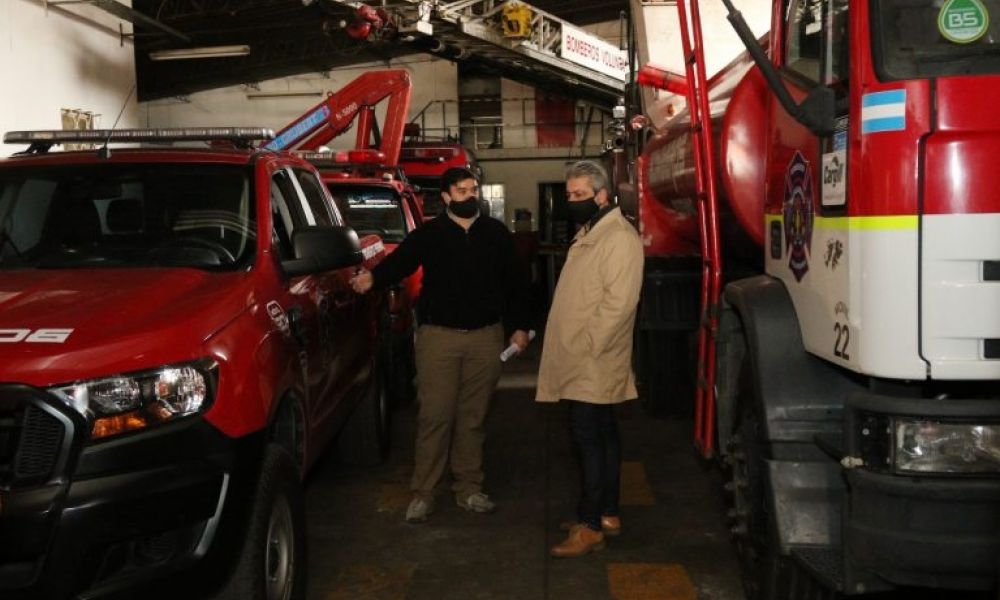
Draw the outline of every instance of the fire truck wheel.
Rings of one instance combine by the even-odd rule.
[[[305,598],[306,578],[306,543],[304,502],[296,464],[287,451],[272,443],[266,448],[244,545],[234,574],[219,598],[227,600],[300,600]]]
[[[381,463],[388,451],[390,436],[390,416],[386,380],[379,360],[376,365],[369,390],[364,399],[355,408],[339,434],[337,441],[340,458],[345,463],[362,466],[372,466]]]
[[[728,462],[731,466],[731,479],[725,486],[730,495],[731,530],[739,557],[742,577],[747,600],[798,600],[805,597],[829,600],[843,599],[842,595],[821,586],[815,578],[788,557],[781,555],[778,547],[776,521],[765,492],[766,446],[764,441],[763,418],[751,391],[750,353],[745,353],[739,376],[739,393],[740,411],[735,430],[728,443]]]

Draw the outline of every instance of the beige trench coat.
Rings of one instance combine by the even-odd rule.
[[[636,230],[623,216],[617,207],[605,215],[591,230],[581,229],[570,248],[555,291],[546,326],[535,401],[554,402],[565,399],[601,404],[619,403],[637,397],[632,362],[633,329],[643,276],[643,249]]]

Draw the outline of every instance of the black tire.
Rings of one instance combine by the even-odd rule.
[[[391,399],[394,406],[404,406],[413,402],[416,397],[415,376],[416,372],[415,361],[414,335],[412,329],[404,337],[395,340],[391,360],[392,364],[391,379]]]
[[[303,496],[296,463],[286,450],[271,443],[265,451],[245,540],[235,572],[218,598],[225,600],[303,600],[306,596],[307,573],[305,515]]]
[[[355,408],[340,432],[337,441],[340,458],[345,463],[362,466],[373,466],[382,462],[387,455],[390,439],[390,414],[387,387],[380,367],[377,363],[369,389],[365,397]]]
[[[803,598],[821,598],[831,600],[842,598],[840,594],[825,588],[791,558],[780,554],[775,517],[765,487],[765,460],[768,450],[765,439],[761,409],[753,394],[750,352],[745,352],[739,374],[739,416],[728,445],[728,461],[731,466],[731,478],[726,487],[730,494],[730,515],[733,522],[732,531],[740,564],[742,580],[747,600],[799,600]]]

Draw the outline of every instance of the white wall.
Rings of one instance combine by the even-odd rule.
[[[447,119],[457,125],[457,69],[454,63],[445,60],[417,55],[383,63],[363,65],[320,73],[306,74],[245,85],[233,86],[195,93],[180,99],[174,98],[143,102],[140,106],[144,126],[153,127],[212,126],[257,126],[273,128],[277,132],[321,101],[323,97],[279,97],[250,99],[247,94],[288,91],[326,93],[338,90],[367,70],[392,68],[408,70],[414,83],[412,93],[408,122],[432,100],[449,100]],[[353,128],[328,144],[333,149],[351,148],[355,144]],[[427,128],[441,127],[442,115],[439,104],[427,111]],[[376,111],[380,123],[384,123],[386,102],[382,102]]]
[[[0,132],[30,129],[62,129],[61,109],[78,109],[95,113],[95,127],[110,127],[124,106],[119,128],[137,126],[138,111],[134,92],[130,95],[135,78],[133,46],[130,37],[121,42],[118,28],[120,22],[128,34],[133,26],[91,6],[77,4],[45,9],[41,0],[0,0],[0,73],[4,86],[0,99]],[[0,154],[6,155],[25,149],[20,145],[0,145]],[[130,6],[132,0],[124,0]]]

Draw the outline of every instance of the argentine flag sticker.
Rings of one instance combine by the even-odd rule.
[[[906,126],[906,89],[888,91],[866,94],[862,98],[862,122],[861,129],[863,134],[905,130]]]

